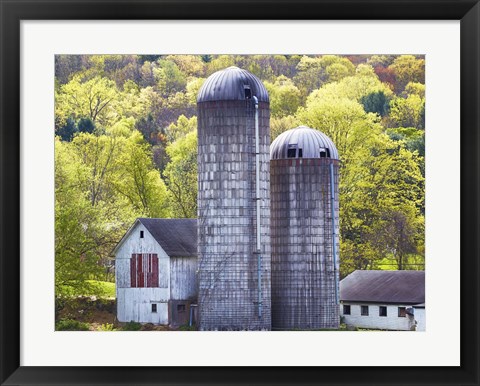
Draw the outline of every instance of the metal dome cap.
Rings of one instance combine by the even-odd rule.
[[[288,130],[279,135],[271,144],[270,149],[270,160],[278,159],[301,158],[327,158],[339,160],[338,150],[330,138],[323,133],[315,129],[310,128],[306,126],[299,126],[299,127]]]
[[[269,98],[268,93],[262,82],[254,75],[247,71],[234,66],[218,71],[208,77],[200,89],[197,98],[197,103],[215,101],[240,100],[250,99],[255,95],[260,102],[269,102]]]

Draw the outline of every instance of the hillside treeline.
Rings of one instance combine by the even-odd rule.
[[[80,293],[93,279],[113,281],[111,251],[136,217],[196,217],[197,176],[196,155],[196,95],[207,76],[219,70],[234,65],[252,72],[264,82],[271,99],[271,140],[284,131],[302,124],[318,129],[330,136],[338,148],[341,159],[340,202],[341,224],[341,271],[342,277],[356,269],[424,269],[424,201],[425,61],[423,57],[407,55],[308,56],[292,55],[58,55],[55,60],[55,191],[56,283],[57,293]]]

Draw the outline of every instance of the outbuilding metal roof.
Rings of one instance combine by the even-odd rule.
[[[425,303],[425,271],[391,271],[369,270],[357,270],[352,273],[340,281],[340,300],[350,302],[409,304],[415,305]]]
[[[272,143],[270,147],[270,159],[288,159],[288,150],[294,148],[302,149],[302,158],[321,158],[320,151],[322,149],[329,149],[330,159],[339,159],[338,151],[331,139],[323,133],[318,130],[310,128],[306,126],[299,126],[299,127],[286,131],[279,135]],[[295,158],[299,158],[299,154],[298,151]]]
[[[164,250],[170,257],[197,257],[197,219],[171,219],[149,218],[140,218],[137,220],[142,223]]]
[[[250,91],[250,95],[257,97],[259,101],[265,102],[269,102],[269,98],[268,93],[262,82],[256,76],[245,70],[233,66],[216,72],[206,79],[199,91],[197,98],[197,103],[212,101],[239,100],[246,100],[246,95],[245,91],[247,87]]]

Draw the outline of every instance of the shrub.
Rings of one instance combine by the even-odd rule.
[[[98,331],[116,331],[116,329],[113,324],[109,323],[105,323],[107,324],[102,324],[98,329]]]
[[[194,325],[190,326],[187,324],[183,324],[185,325],[181,325],[179,328],[180,331],[194,331],[196,330],[196,326]]]
[[[55,327],[56,331],[88,331],[89,329],[89,324],[70,319],[63,319],[57,322]]]
[[[140,323],[132,321],[129,322],[124,325],[123,330],[125,331],[138,331],[140,330],[142,326]]]

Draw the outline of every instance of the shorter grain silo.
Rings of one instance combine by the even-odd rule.
[[[338,152],[331,139],[321,132],[305,126],[301,126],[283,133],[274,140],[270,147],[271,193],[271,233],[272,329],[282,330],[303,329],[338,328],[339,322],[338,283],[339,279],[339,220],[338,179],[339,161]]]

